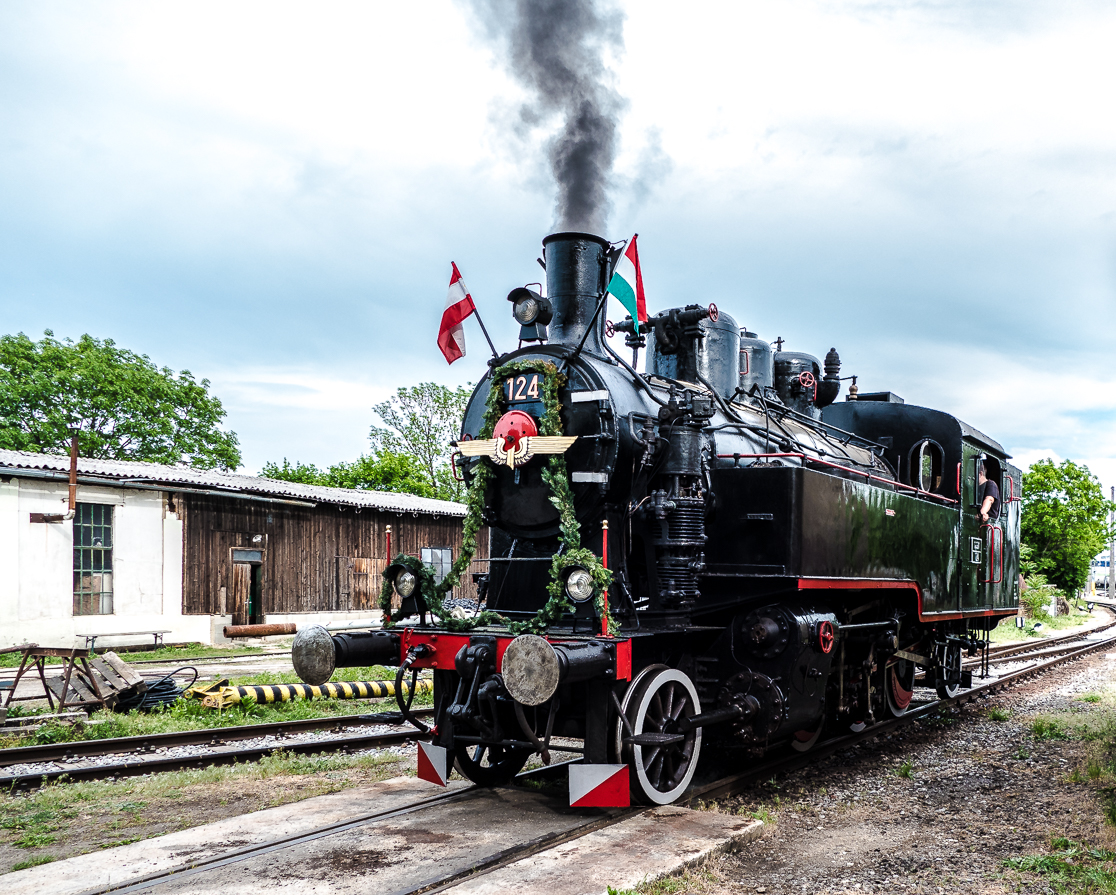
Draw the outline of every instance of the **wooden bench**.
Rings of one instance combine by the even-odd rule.
[[[163,645],[163,635],[172,632],[169,630],[147,630],[131,632],[116,632],[86,635],[76,635],[85,639],[85,648],[88,650],[95,650],[95,643],[98,638],[125,637],[136,636],[153,636],[154,640],[154,648],[158,648]]]

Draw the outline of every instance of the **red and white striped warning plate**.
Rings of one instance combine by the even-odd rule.
[[[628,764],[573,764],[569,768],[570,807],[628,807],[630,803],[630,790],[628,768]]]
[[[447,786],[449,769],[448,760],[448,752],[446,748],[419,741],[418,746],[418,755],[417,776],[421,779],[443,787]]]

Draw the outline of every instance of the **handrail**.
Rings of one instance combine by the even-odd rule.
[[[997,584],[1002,583],[1003,577],[1004,556],[1003,555],[1003,533],[999,526],[986,523],[981,526],[981,530],[987,528],[991,530],[991,548],[992,554],[989,559],[989,577],[980,579],[980,583],[990,583]],[[997,532],[999,535],[1000,546],[999,555],[999,566],[997,573],[995,569],[996,550]]]
[[[862,476],[871,481],[876,481],[890,485],[901,490],[913,492],[915,495],[953,504],[958,502],[953,499],[904,484],[895,480],[877,476],[868,472],[817,458],[800,452],[791,453],[748,453],[716,454],[717,459],[733,459],[735,464],[741,459],[798,458],[805,463],[812,463]]]

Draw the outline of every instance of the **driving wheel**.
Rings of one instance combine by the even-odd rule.
[[[939,664],[936,687],[937,693],[940,699],[948,699],[957,695],[961,689],[961,673],[962,653],[960,644],[946,641],[939,649]]]
[[[702,740],[701,728],[684,732],[677,727],[680,719],[700,714],[699,700],[693,683],[684,672],[661,665],[649,667],[639,674],[627,691],[622,707],[631,727],[631,733],[621,724],[618,740],[620,759],[630,765],[632,796],[639,802],[664,805],[675,801],[689,786],[697,766]]]
[[[455,768],[468,779],[479,785],[489,787],[498,786],[510,782],[522,768],[531,754],[531,749],[514,749],[499,745],[483,744],[459,744],[454,749]]]
[[[915,674],[915,664],[907,659],[897,659],[888,666],[885,672],[884,683],[888,711],[894,717],[899,717],[905,714],[912,700]]]

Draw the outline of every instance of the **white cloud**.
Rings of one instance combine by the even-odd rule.
[[[400,385],[479,378],[487,351],[470,323],[470,357],[447,370],[433,345],[451,260],[458,261],[499,346],[514,344],[503,295],[541,275],[534,262],[554,204],[538,145],[510,139],[502,113],[524,99],[488,46],[478,43],[465,4],[439,0],[420,5],[341,2],[313,9],[293,3],[0,6],[0,193],[0,295],[10,330],[93,333],[211,378],[249,457],[333,462],[363,451],[372,405]],[[953,411],[1024,458],[1043,448],[1087,463],[1107,482],[1116,483],[1114,378],[1087,345],[1116,315],[1116,118],[1107,113],[1116,67],[1116,11],[1102,3],[809,2],[741,3],[724,0],[687,16],[667,2],[626,3],[625,52],[610,63],[629,108],[623,117],[612,237],[638,232],[653,308],[711,300],[768,339],[780,335],[819,355],[835,344],[865,389],[891,388],[910,400]]]

